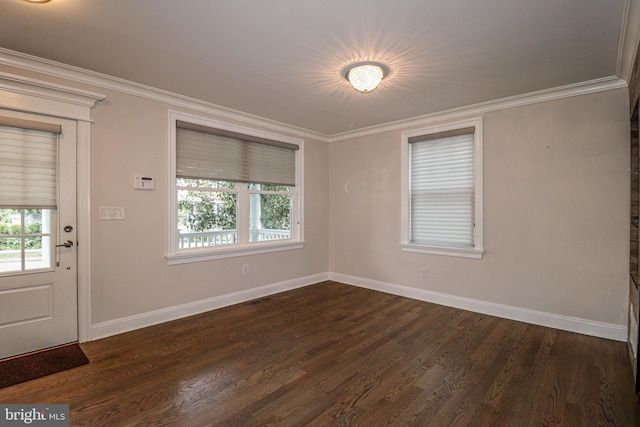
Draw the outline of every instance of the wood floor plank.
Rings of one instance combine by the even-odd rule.
[[[72,426],[367,426],[397,425],[404,426],[590,426],[594,425],[637,426],[640,415],[625,344],[468,312],[332,282],[310,286],[81,345],[91,364],[42,378],[0,389],[0,403],[70,403]]]

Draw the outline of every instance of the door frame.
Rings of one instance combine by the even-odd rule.
[[[91,190],[90,182],[91,174],[91,110],[96,103],[105,99],[105,95],[36,79],[0,72],[0,108],[67,119],[75,120],[77,124],[77,239],[78,243],[77,250],[78,275],[77,279],[78,297],[78,337],[80,342],[90,341],[92,337],[91,294]]]

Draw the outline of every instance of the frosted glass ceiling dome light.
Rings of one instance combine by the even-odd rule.
[[[356,63],[349,66],[344,70],[343,75],[350,83],[354,89],[362,93],[368,93],[377,88],[380,83],[389,73],[389,68],[384,64],[373,62],[364,62],[362,63]]]

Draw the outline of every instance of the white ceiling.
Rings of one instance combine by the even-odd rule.
[[[0,47],[113,76],[332,136],[353,130],[493,100],[600,79],[624,76],[624,56],[634,56],[625,46],[636,46],[636,40],[628,41],[627,10],[635,10],[636,0],[203,0],[53,0],[45,4],[31,4],[21,0],[0,0]],[[360,94],[350,88],[340,73],[349,63],[372,59],[389,65],[391,74],[374,93]]]

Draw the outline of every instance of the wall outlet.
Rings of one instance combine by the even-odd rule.
[[[423,278],[428,278],[428,271],[426,267],[423,267],[420,272],[420,277]]]
[[[243,264],[242,267],[242,275],[248,275],[249,273],[249,264]]]

